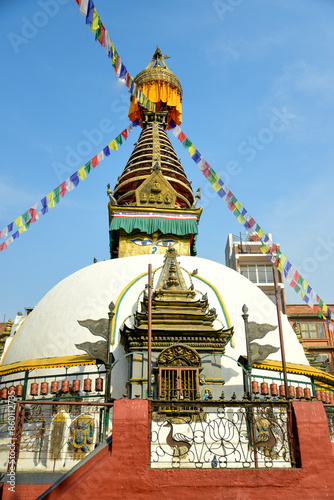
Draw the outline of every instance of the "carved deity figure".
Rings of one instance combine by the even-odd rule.
[[[74,421],[71,425],[70,430],[69,449],[71,454],[74,459],[80,459],[84,457],[90,451],[93,440],[94,428],[94,424],[93,420],[89,416],[85,417],[81,416]]]

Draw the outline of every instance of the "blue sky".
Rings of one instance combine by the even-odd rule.
[[[183,130],[264,230],[271,233],[283,252],[325,302],[333,304],[334,238],[330,222],[333,210],[334,116],[334,3],[329,0],[283,0],[169,1],[116,2],[96,0],[95,6],[123,62],[133,76],[146,67],[157,45],[172,58],[166,62],[180,79],[183,87]],[[3,70],[0,119],[2,162],[0,173],[0,225],[2,229],[47,194],[98,152],[127,126],[128,92],[116,79],[110,60],[85,23],[74,0],[17,1],[2,3],[1,30],[1,58]],[[140,132],[135,128],[129,139],[118,152],[106,159],[75,189],[0,255],[1,285],[0,319],[12,317],[26,306],[33,306],[60,280],[97,259],[108,259],[108,224],[106,184],[114,185],[130,154]],[[195,190],[201,186],[203,211],[197,247],[199,256],[223,263],[228,232],[239,234],[243,229],[202,175],[180,143],[170,134],[173,145]],[[286,285],[288,303],[299,302],[299,297]],[[82,140],[86,143],[87,154],[82,153]]]

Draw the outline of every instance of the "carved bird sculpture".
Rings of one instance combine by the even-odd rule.
[[[163,426],[165,427],[169,427],[170,429],[166,439],[166,443],[172,448],[183,448],[181,447],[187,448],[187,453],[192,445],[191,440],[192,442],[192,440],[183,434],[177,433],[178,434],[173,434],[173,428],[172,423],[168,422]]]
[[[198,268],[194,270],[193,270],[191,274],[193,275],[197,275],[198,273]]]
[[[260,440],[254,443],[254,448],[257,447],[270,447],[275,446],[276,442],[276,439],[272,431],[272,426],[270,425],[268,429],[269,435],[268,439],[264,441],[262,440]]]

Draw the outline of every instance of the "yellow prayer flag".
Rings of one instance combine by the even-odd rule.
[[[47,195],[47,199],[49,200],[49,204],[48,202],[47,205],[50,209],[54,208],[55,204],[53,197],[53,191],[51,192]]]
[[[322,309],[325,314],[327,314],[328,306],[325,304],[324,303]]]
[[[94,8],[93,16],[93,20],[91,25],[90,30],[93,31],[97,30],[99,27],[99,15],[97,13],[96,9]]]
[[[263,254],[267,253],[269,249],[265,246],[267,245],[262,245],[261,249],[260,249]]]
[[[286,258],[282,253],[280,257],[280,262],[282,266],[283,266],[286,260]]]
[[[79,169],[78,170],[78,174],[81,180],[85,180],[87,175],[86,176],[85,166],[83,166]]]
[[[195,146],[193,145],[191,145],[188,150],[190,156],[193,156],[195,154],[196,150]]]
[[[277,267],[280,272],[284,271],[283,270],[283,268],[280,262],[279,261]]]
[[[242,214],[238,217],[237,218],[238,222],[241,224],[243,224],[245,222],[245,218]]]
[[[265,234],[263,230],[260,228],[260,230],[258,232],[258,237],[260,238]]]
[[[27,230],[25,225],[24,225],[20,227],[19,226],[18,230],[21,235],[24,231],[26,231]]]
[[[235,206],[239,211],[242,206],[242,203],[241,205],[240,201],[237,201],[235,204]]]
[[[304,298],[305,294],[301,289],[301,297]]]
[[[115,139],[108,144],[108,145],[111,150],[113,150],[117,151],[118,149],[117,143]]]
[[[305,290],[307,289],[308,285],[308,284],[304,279],[303,282],[302,288]]]
[[[217,180],[216,183],[215,181],[213,185],[212,183],[212,187],[216,192],[219,191],[220,187],[221,189],[221,186],[218,182]]]
[[[14,221],[17,227],[18,228],[19,228],[23,225],[22,216],[21,216],[16,219]]]

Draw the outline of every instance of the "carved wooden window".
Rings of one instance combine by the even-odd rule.
[[[190,367],[165,367],[159,369],[159,395],[162,399],[167,400],[177,399],[180,400],[195,400],[199,391],[199,369]]]

